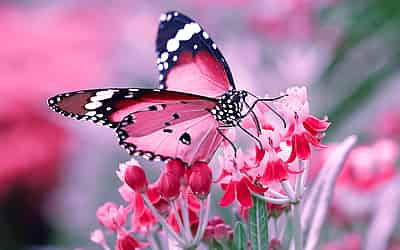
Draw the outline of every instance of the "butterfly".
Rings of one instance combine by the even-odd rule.
[[[236,89],[230,69],[225,59],[216,45],[203,28],[190,18],[176,11],[172,11],[161,15],[159,27],[156,41],[157,65],[159,72],[159,89],[117,88],[84,90],[60,94],[48,99],[48,104],[51,109],[65,116],[80,120],[88,120],[115,129],[120,145],[133,155],[138,155],[150,160],[157,160],[166,161],[172,159],[179,159],[190,166],[197,161],[209,162],[223,140],[227,140],[233,147],[236,153],[234,145],[226,136],[227,130],[234,127],[241,127],[240,122],[249,114],[258,125],[253,109],[258,101],[266,101],[278,99],[260,99],[246,91]],[[246,100],[250,96],[257,98],[250,106]],[[243,130],[255,139],[253,133]]]

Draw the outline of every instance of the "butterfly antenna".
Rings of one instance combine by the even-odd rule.
[[[250,112],[250,114],[255,125],[256,125],[257,133],[259,136],[261,133],[261,128],[260,123],[256,115],[252,109]],[[250,106],[244,99],[244,102],[245,104],[248,109],[249,110],[250,110]]]
[[[283,124],[284,128],[288,127],[287,126],[285,119],[273,108],[269,105],[263,102],[263,104],[267,106],[273,113],[279,117]]]
[[[288,127],[285,120],[274,108],[264,102],[276,101],[289,95],[285,94],[277,97],[271,98],[259,98],[255,95],[249,92],[246,92],[250,95],[255,98],[257,98],[255,102],[249,107],[249,111],[245,114],[245,117],[248,113],[252,112],[258,102],[261,102],[269,108],[273,113],[279,117],[283,124],[284,128]]]

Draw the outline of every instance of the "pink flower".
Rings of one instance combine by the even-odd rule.
[[[354,148],[350,154],[343,170],[338,179],[338,185],[343,186],[348,186],[359,191],[370,191],[382,184],[386,183],[394,177],[396,173],[396,162],[399,156],[399,146],[393,141],[389,139],[381,139],[371,145],[362,145]]]
[[[397,172],[396,163],[399,157],[399,146],[395,141],[388,139],[381,139],[371,144],[358,145],[350,152],[342,170],[337,179],[332,204],[330,208],[330,217],[332,222],[338,225],[343,226],[354,224],[357,221],[365,221],[374,212],[376,201],[376,196],[382,189],[385,184],[393,180]],[[310,169],[311,178],[313,178],[318,174],[320,166],[324,163],[334,149],[336,145],[330,145],[328,150],[321,152],[315,160]]]
[[[221,187],[224,192],[223,197],[220,199],[219,204],[221,206],[227,206],[231,204],[236,200],[244,207],[251,207],[253,204],[251,195],[251,191],[263,194],[266,190],[266,188],[260,187],[254,184],[252,179],[241,173],[241,171],[245,171],[250,168],[243,158],[243,157],[240,151],[237,158],[233,160],[229,158],[227,159],[221,160],[222,170],[220,176],[215,182],[220,182]]]
[[[117,250],[133,250],[147,247],[148,245],[149,244],[138,241],[133,237],[127,234],[118,237],[115,248]]]
[[[361,250],[362,248],[362,239],[360,235],[356,233],[350,233],[346,235],[342,239],[332,242],[326,243],[323,247],[322,245],[322,250]]]
[[[138,233],[142,233],[146,234],[148,233],[152,233],[152,229],[157,225],[157,221],[150,210],[146,208],[140,213],[134,213],[131,218],[132,230],[133,231]]]
[[[189,185],[192,191],[199,199],[203,199],[207,197],[209,193],[211,188],[212,178],[212,171],[208,164],[203,162],[196,162],[191,168],[190,170]]]
[[[324,135],[324,133],[330,124],[327,120],[321,120],[309,114],[309,105],[307,99],[306,87],[294,87],[287,90],[287,97],[283,98],[276,102],[276,106],[281,115],[285,117],[289,125],[284,139],[288,141],[292,148],[291,153],[287,161],[288,162],[293,162],[297,158],[304,160],[308,159],[311,153],[310,144],[317,148],[323,148],[327,147],[320,142]]]
[[[0,134],[1,139],[0,144],[0,165],[2,166],[0,170],[0,199],[3,200],[8,193],[13,189],[19,189],[23,191],[26,197],[32,197],[28,200],[34,201],[35,205],[41,204],[48,194],[56,188],[60,180],[60,173],[62,166],[61,162],[66,151],[66,145],[68,145],[68,136],[62,127],[50,120],[46,114],[26,100],[22,101],[6,95],[0,99],[0,125],[1,129]]]
[[[233,238],[233,231],[230,225],[225,224],[223,219],[220,217],[216,216],[214,217],[209,219],[208,223],[203,236],[202,240],[206,242],[210,242],[213,240],[220,240],[218,241],[224,240],[228,240]]]
[[[98,208],[96,215],[99,222],[101,224],[108,229],[113,231],[117,231],[121,229],[124,225],[126,223],[128,212],[128,210],[121,206],[118,208],[115,204],[111,202],[108,202]]]

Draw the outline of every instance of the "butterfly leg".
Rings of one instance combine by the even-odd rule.
[[[250,106],[244,99],[244,102],[246,106],[250,111],[250,114],[255,125],[257,130],[257,134],[260,135],[261,133],[261,129],[259,121],[256,115],[253,110],[250,110]]]
[[[263,149],[262,143],[261,142],[258,138],[246,129],[239,124],[237,126],[252,138],[259,144],[260,149]]]
[[[269,101],[275,101],[285,97],[289,95],[286,94],[284,95],[273,98],[256,99],[254,102],[251,106],[247,105],[246,105],[248,109],[246,113],[242,115],[242,119],[243,118],[252,113],[253,113],[253,110],[258,102],[261,102],[266,106],[276,115],[280,118],[283,124],[284,128],[286,128],[286,122],[284,118],[274,109],[269,105],[264,102]],[[256,98],[259,98],[253,94],[249,92],[246,92],[250,95]]]
[[[233,126],[226,125],[222,125],[222,126],[217,127],[217,132],[230,144],[234,151],[234,156],[236,159],[237,155],[237,150],[233,142],[227,137],[225,135],[220,129],[223,128],[233,128]]]

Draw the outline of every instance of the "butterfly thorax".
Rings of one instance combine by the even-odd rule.
[[[244,91],[231,90],[217,98],[217,102],[216,106],[212,109],[210,111],[214,116],[216,120],[221,122],[226,125],[235,126],[240,122],[242,118],[242,114],[244,99],[246,97],[247,93]]]

